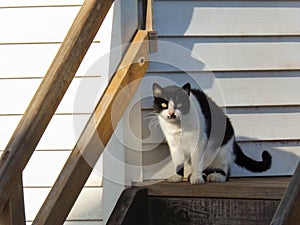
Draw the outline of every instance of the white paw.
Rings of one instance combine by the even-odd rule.
[[[190,183],[193,184],[204,184],[205,182],[202,176],[200,175],[201,176],[195,175],[191,175],[190,178]]]
[[[179,183],[177,182],[182,182],[183,180],[183,176],[176,174],[174,175],[168,179],[168,182],[174,182],[172,183],[176,182]]]
[[[207,182],[224,182],[226,181],[226,177],[223,175],[219,173],[212,173],[208,175],[207,178]]]

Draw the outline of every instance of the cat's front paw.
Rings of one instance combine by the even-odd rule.
[[[226,177],[223,175],[219,173],[212,173],[207,176],[207,181],[210,182],[224,182],[226,181]]]
[[[195,175],[191,175],[190,178],[190,183],[193,184],[204,184],[205,182],[202,176]]]
[[[168,182],[179,183],[177,182],[182,182],[183,180],[183,176],[176,174],[174,175],[168,179]]]

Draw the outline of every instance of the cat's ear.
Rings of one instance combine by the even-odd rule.
[[[189,96],[191,91],[191,87],[190,83],[186,83],[183,87],[182,85],[182,88]]]
[[[162,88],[159,84],[155,83],[154,83],[152,87],[153,92],[153,96],[156,97],[160,97],[162,93]]]

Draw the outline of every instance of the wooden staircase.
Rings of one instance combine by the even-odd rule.
[[[281,205],[288,194],[290,198],[297,200],[294,195],[293,197],[287,192],[285,193],[288,184],[292,185],[296,182],[294,176],[290,183],[291,177],[231,178],[229,182],[221,183],[207,183],[203,185],[192,185],[187,182],[177,183],[160,182],[153,184],[142,183],[140,187],[135,187],[125,190],[119,200],[107,225],[193,225],[261,225],[298,224],[299,220],[295,218],[291,218],[289,223],[276,222],[275,217],[283,218],[280,208],[288,209],[287,205]],[[299,205],[299,203],[294,202],[295,205]],[[291,211],[297,209],[292,207]]]
[[[25,217],[22,174],[34,151],[62,99],[71,83],[82,61],[112,4],[114,0],[86,0],[80,10],[44,78],[17,127],[0,159],[0,225],[25,225]],[[103,94],[79,139],[32,224],[39,225],[59,225],[64,223],[90,174],[114,131],[114,126],[121,118],[136,91],[141,80],[148,69],[149,53],[157,48],[155,41],[149,41],[156,38],[156,33],[152,28],[152,3],[148,1],[144,8],[146,24],[144,30],[137,30],[122,59],[117,70]],[[112,107],[118,100],[118,110],[112,119]]]

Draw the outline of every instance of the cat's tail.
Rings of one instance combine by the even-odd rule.
[[[239,166],[244,168],[252,172],[262,172],[267,170],[271,167],[272,161],[272,157],[269,152],[265,151],[262,154],[262,161],[256,161],[250,158],[244,154],[240,147],[237,143],[234,144],[234,148],[235,156],[236,156],[235,163]]]

